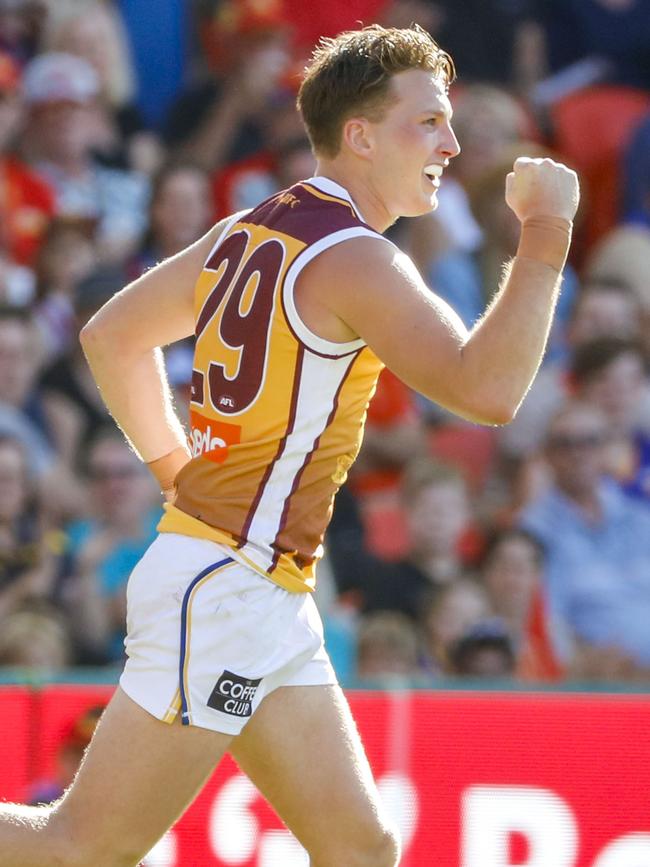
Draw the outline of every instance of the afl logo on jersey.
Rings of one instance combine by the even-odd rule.
[[[236,410],[236,404],[234,398],[228,395],[223,394],[219,397],[217,401],[217,405],[221,408],[225,408],[229,410]]]

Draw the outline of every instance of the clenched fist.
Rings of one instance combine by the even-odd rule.
[[[548,158],[534,158],[520,157],[515,161],[512,172],[506,176],[506,202],[522,223],[529,218],[544,217],[558,217],[572,222],[577,210],[580,195],[577,174],[567,167]]]

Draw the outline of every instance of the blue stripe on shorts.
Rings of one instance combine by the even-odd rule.
[[[181,709],[182,713],[181,718],[183,725],[189,725],[189,717],[187,701],[184,685],[184,668],[187,650],[186,641],[187,617],[188,605],[190,596],[193,589],[201,580],[211,573],[230,563],[234,562],[233,558],[228,557],[203,569],[190,583],[184,595],[183,600],[181,614],[181,644],[179,666],[179,680],[181,696]]]

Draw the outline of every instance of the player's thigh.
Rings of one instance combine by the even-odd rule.
[[[234,739],[229,749],[238,764],[272,805],[289,828],[313,857],[335,845],[343,852],[354,851],[381,840],[389,827],[356,726],[339,685],[324,686],[294,686],[279,688],[265,698],[241,734]]]
[[[59,830],[75,851],[96,852],[94,866],[136,863],[145,855],[192,801],[228,747],[232,736],[205,729],[161,722],[137,705],[119,687],[102,717],[73,784],[56,810],[52,819],[54,831]]]

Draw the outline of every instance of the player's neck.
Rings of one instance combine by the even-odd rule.
[[[360,173],[338,160],[327,161],[319,160],[316,167],[315,175],[324,177],[336,182],[347,191],[357,207],[364,222],[377,231],[383,233],[393,223],[395,218],[389,213],[383,202],[376,192]]]

